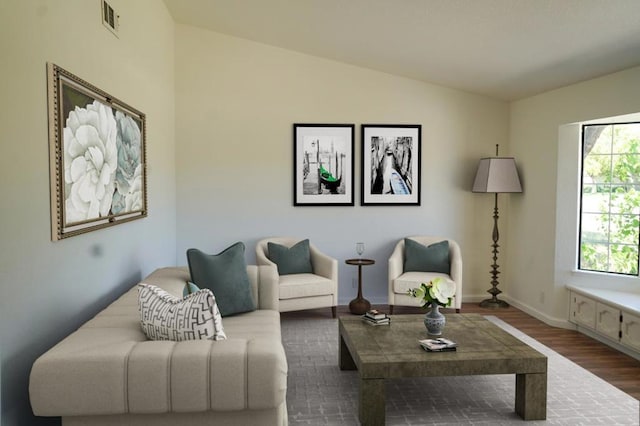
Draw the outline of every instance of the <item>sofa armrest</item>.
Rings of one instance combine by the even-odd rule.
[[[264,265],[260,266],[257,266],[258,272],[258,279],[259,297],[258,299],[259,309],[279,310],[279,277],[276,265]]]

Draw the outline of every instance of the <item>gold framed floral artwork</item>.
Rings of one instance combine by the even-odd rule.
[[[146,119],[144,114],[58,66],[47,63],[48,91],[52,240],[58,240],[91,231],[142,218],[147,216],[146,136]]]

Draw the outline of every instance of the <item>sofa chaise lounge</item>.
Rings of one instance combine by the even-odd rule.
[[[31,370],[29,391],[33,412],[39,416],[61,416],[63,425],[286,425],[287,363],[281,337],[280,317],[278,311],[278,273],[273,267],[249,265],[247,269],[257,310],[222,318],[227,340],[153,341],[147,339],[141,330],[137,299],[137,285],[36,360]],[[189,268],[161,268],[149,275],[142,282],[155,285],[175,296],[181,297],[185,282],[190,279]]]

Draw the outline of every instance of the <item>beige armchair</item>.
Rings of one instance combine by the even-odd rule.
[[[312,267],[312,273],[298,273],[279,275],[279,311],[283,312],[327,307],[331,307],[333,319],[336,317],[336,309],[338,301],[338,261],[319,251],[313,244],[309,244],[309,249]],[[282,237],[271,237],[259,241],[256,246],[256,259],[258,265],[272,265],[278,267],[269,257],[268,242],[275,243],[289,248],[303,240],[298,238]]]
[[[419,300],[408,295],[407,293],[409,289],[418,287],[422,282],[427,282],[436,277],[441,277],[450,279],[456,283],[456,292],[453,299],[451,307],[456,309],[456,312],[460,312],[462,301],[462,258],[459,245],[454,241],[450,239],[442,237],[426,236],[413,236],[407,238],[426,246],[446,240],[449,242],[449,256],[450,270],[448,274],[439,272],[404,272],[405,258],[405,243],[403,239],[398,242],[388,261],[388,278],[389,282],[388,295],[389,310],[392,314],[394,305],[405,306],[420,306]]]

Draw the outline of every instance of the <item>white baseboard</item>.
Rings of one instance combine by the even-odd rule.
[[[552,317],[526,304],[520,302],[503,293],[498,297],[513,306],[551,326],[560,328],[571,329],[576,329],[575,325],[571,323],[566,319]],[[463,297],[463,303],[479,303],[484,300],[490,298],[490,296],[486,294],[481,294],[479,295],[468,295]]]
[[[568,321],[568,319],[552,317],[528,305],[513,299],[508,296],[504,296],[505,301],[506,301],[515,307],[532,316],[538,319],[551,326],[561,328],[575,330],[576,326],[572,323]]]

